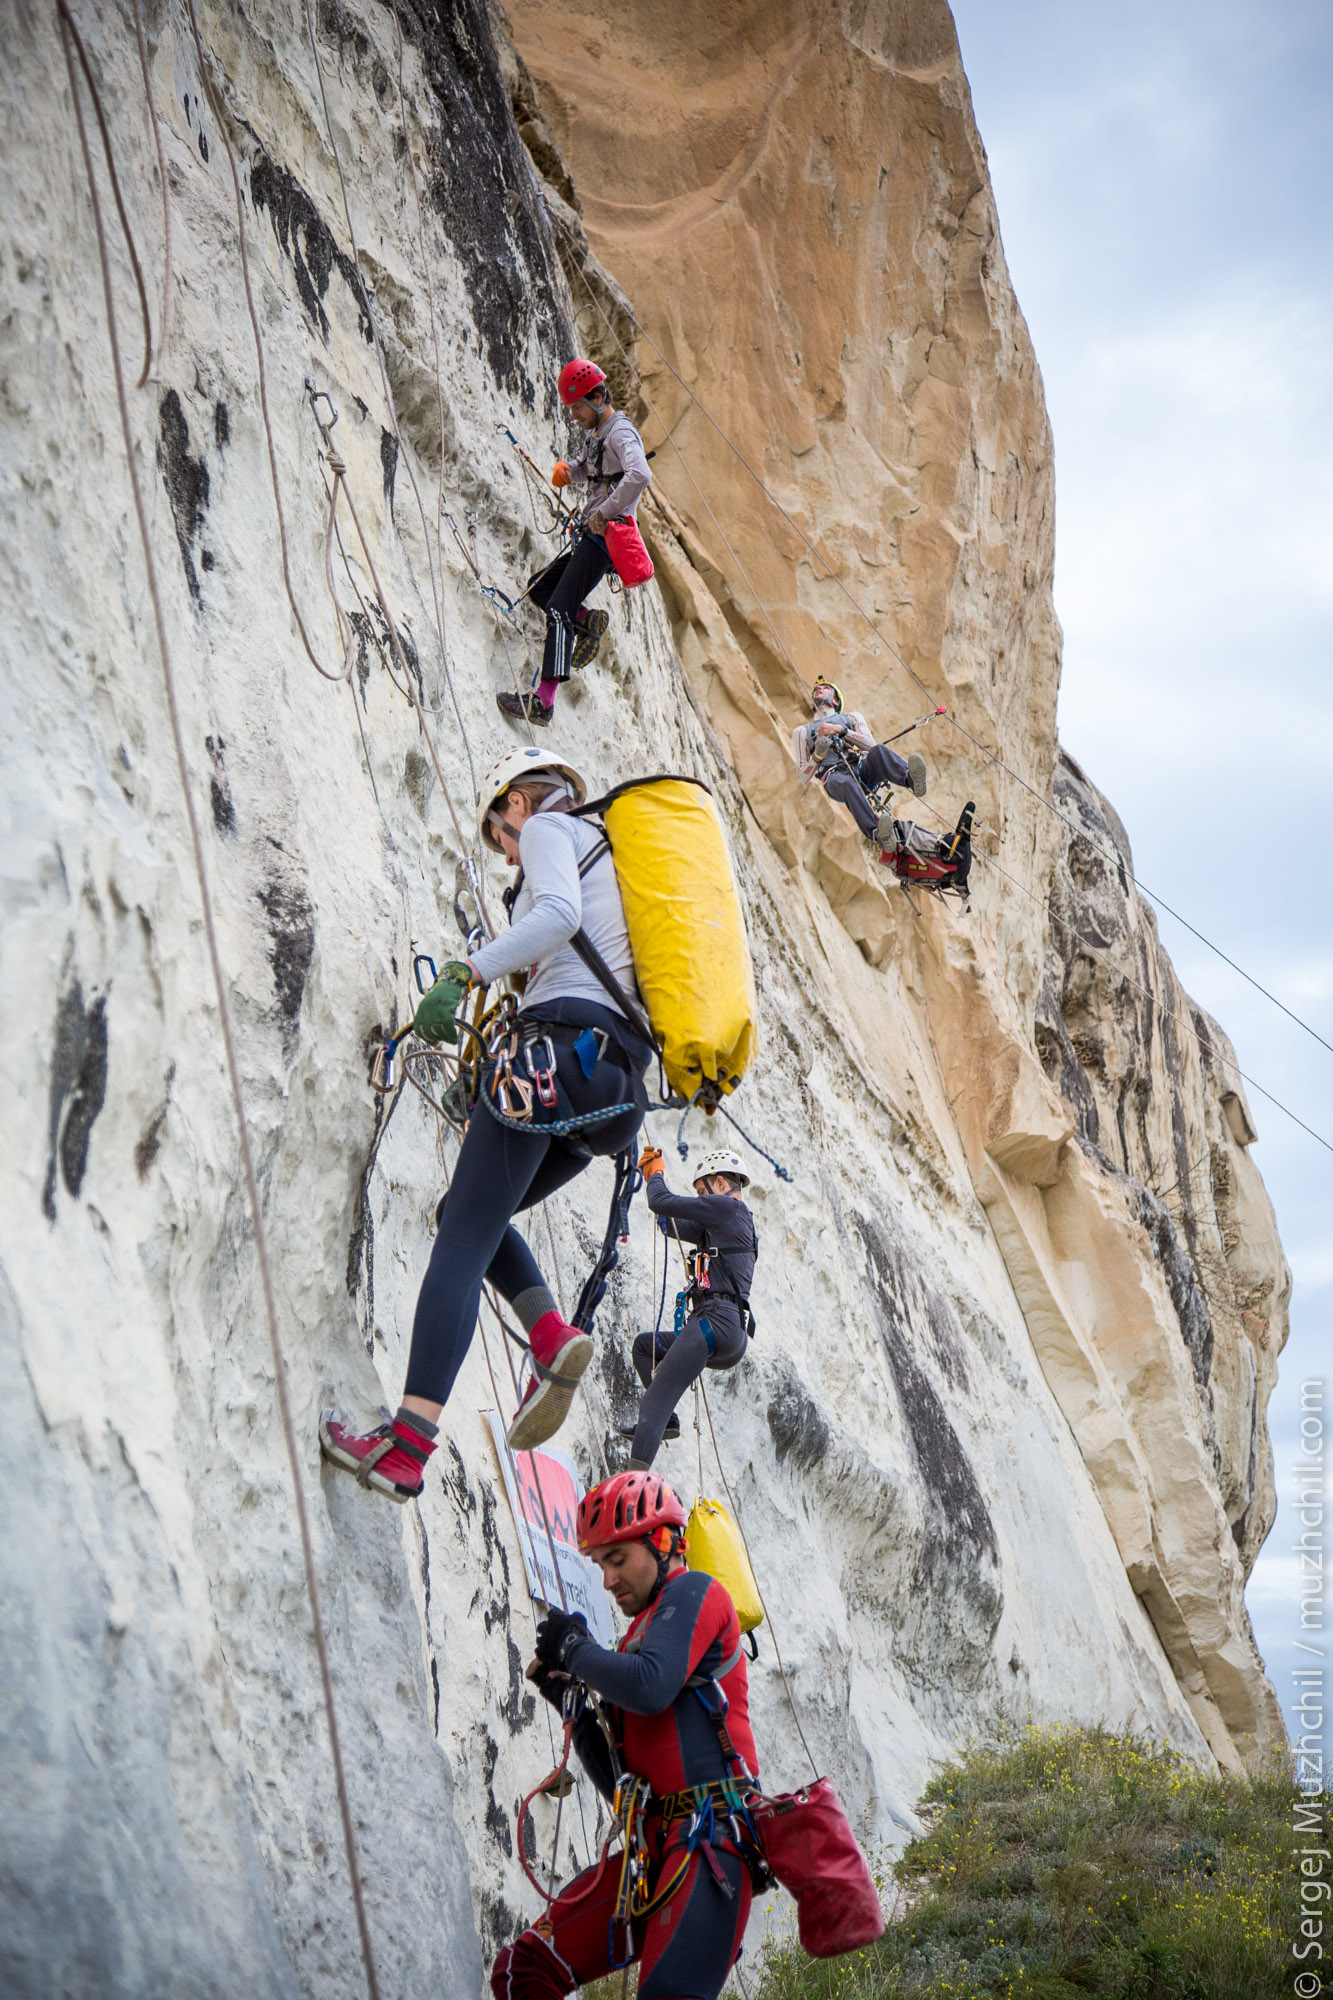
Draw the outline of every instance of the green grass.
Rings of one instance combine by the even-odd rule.
[[[1292,1782],[1285,1772],[1245,1781],[1202,1773],[1165,1748],[1103,1732],[1030,1729],[1010,1740],[973,1751],[931,1780],[920,1808],[929,1830],[907,1848],[883,1882],[890,1922],[878,1946],[839,1959],[813,1962],[795,1943],[772,1945],[745,1977],[750,2000],[1075,2000],[1274,2000],[1291,1990],[1291,1942],[1299,1937],[1299,1880],[1292,1858]],[[1301,1845],[1331,1846],[1326,1826],[1321,1840],[1303,1834]]]

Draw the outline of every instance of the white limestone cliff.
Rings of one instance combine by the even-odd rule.
[[[509,1388],[501,1341],[475,1341],[420,1505],[399,1512],[319,1465],[315,1422],[333,1400],[368,1417],[398,1389],[441,1181],[437,1120],[406,1091],[386,1128],[366,1068],[375,1042],[406,1017],[413,947],[446,951],[460,843],[344,515],[327,567],[328,470],[306,383],[331,398],[351,492],[466,830],[477,769],[514,741],[493,695],[528,671],[539,622],[507,623],[471,573],[512,593],[553,545],[540,533],[506,424],[546,463],[566,439],[551,385],[577,339],[640,394],[592,313],[582,267],[624,339],[626,296],[751,445],[761,411],[782,497],[982,741],[1081,829],[1072,834],[951,738],[930,745],[934,796],[976,797],[993,832],[969,914],[917,917],[820,797],[797,797],[785,744],[800,685],[671,457],[645,514],[660,582],[615,602],[603,658],[562,699],[551,742],[602,785],[651,767],[703,777],[727,818],[750,921],[761,995],[761,1053],[737,1115],[795,1174],[760,1178],[759,1334],[748,1363],[708,1385],[719,1439],[807,1738],[879,1840],[897,1843],[931,1761],[1003,1721],[1105,1720],[1233,1766],[1263,1751],[1280,1727],[1240,1598],[1273,1486],[1262,1415],[1284,1329],[1285,1270],[1222,1031],[1192,1009],[1133,887],[1123,830],[1056,743],[1050,444],[947,15],[933,0],[824,15],[774,55],[748,10],[711,8],[744,91],[719,96],[745,156],[717,199],[648,231],[599,232],[557,76],[544,73],[533,10],[322,0],[314,10],[337,160],[303,8],[199,8],[212,79],[238,163],[294,600],[320,663],[336,672],[350,630],[350,681],[323,680],[306,655],[286,592],[228,164],[184,4],[144,0],[147,54],[167,164],[172,314],[166,348],[138,387],[137,299],[87,99],[140,471],[257,1162],[370,1922],[385,1995],[475,1994],[495,1946],[534,1911],[516,1856],[515,1807],[552,1758],[523,1678],[533,1616],[483,1415]],[[292,1494],[193,868],[107,347],[96,238],[54,10],[12,19],[3,89],[3,1092],[0,1264],[6,1534],[0,1581],[9,1770],[0,1857],[7,1921],[0,1954],[6,1992],[364,1992]],[[878,92],[907,91],[931,148],[896,141],[918,292],[876,288],[882,215],[849,206],[820,288],[820,242],[756,196],[827,104],[791,87],[814,48],[823,90],[856,84],[856,171],[905,127]],[[690,461],[808,677],[847,656],[850,613],[695,421]],[[155,328],[165,265],[153,133],[127,4],[72,4],[106,117]],[[632,1406],[628,1339],[653,1320],[657,1264],[640,1209],[599,1320],[599,1360],[563,1442],[595,1478]],[[610,1170],[597,1165],[533,1223],[568,1304],[601,1233]],[[776,1788],[806,1768],[768,1634],[751,1678],[765,1777]],[[820,368],[797,385],[735,334],[771,291],[798,346],[807,320]],[[858,654],[858,704],[886,729],[908,709],[886,654]],[[687,1493],[717,1489],[690,1407],[662,1466]],[[645,129],[628,62],[602,163],[626,159]],[[858,271],[887,347],[831,332]],[[561,1867],[583,1860],[597,1811],[585,1786],[561,1816]],[[838,149],[790,185],[841,190]],[[619,63],[612,9],[577,30]],[[539,1801],[530,1835],[549,1860],[555,1808]],[[728,304],[711,346],[691,301]]]

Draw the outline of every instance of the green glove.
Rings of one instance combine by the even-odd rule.
[[[452,1045],[459,1040],[454,1018],[461,999],[473,981],[473,971],[464,961],[448,962],[437,980],[423,998],[412,1021],[413,1031],[428,1044],[436,1044],[442,1041]]]

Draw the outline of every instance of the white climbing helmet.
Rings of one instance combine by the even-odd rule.
[[[693,1181],[710,1178],[715,1175],[724,1174],[739,1178],[743,1186],[750,1186],[750,1176],[746,1173],[740,1157],[733,1150],[719,1149],[703,1155],[693,1168],[692,1177]]]
[[[484,775],[478,797],[478,829],[481,842],[495,851],[499,851],[499,841],[487,822],[498,800],[515,784],[525,778],[544,779],[565,784],[571,791],[575,804],[581,804],[587,798],[587,785],[581,774],[572,766],[530,745],[508,752],[494,763]]]

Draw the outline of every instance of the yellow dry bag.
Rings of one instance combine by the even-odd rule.
[[[752,1570],[738,1529],[728,1509],[720,1501],[697,1497],[690,1513],[686,1531],[688,1568],[710,1574],[724,1585],[733,1600],[742,1633],[750,1631],[763,1621],[763,1612]]]
[[[666,1077],[674,1089],[689,1099],[706,1083],[720,1094],[732,1091],[757,1052],[756,995],[744,920],[723,826],[709,790],[698,781],[675,775],[630,781],[580,811],[600,815],[612,850],[640,992],[659,1045]]]

